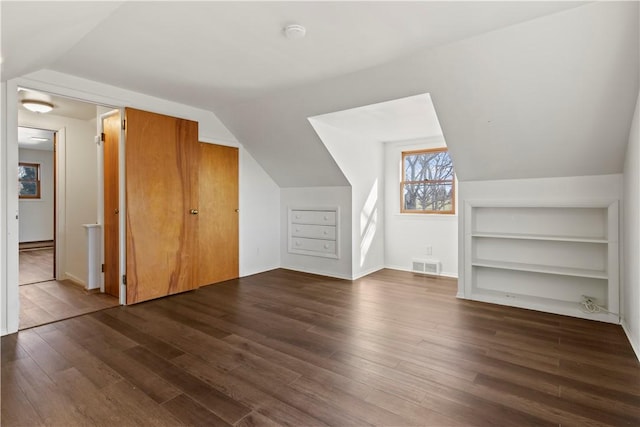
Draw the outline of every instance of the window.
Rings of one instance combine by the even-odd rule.
[[[40,165],[35,163],[25,163],[19,162],[19,198],[24,199],[40,199],[41,195],[40,182]]]
[[[455,176],[452,161],[446,148],[402,152],[402,181],[400,185],[401,203],[401,213],[410,213],[455,214]]]

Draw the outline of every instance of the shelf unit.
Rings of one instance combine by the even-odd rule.
[[[464,215],[464,297],[469,299],[615,323],[619,323],[619,284],[618,201],[611,201],[576,204],[532,203],[513,203],[478,201],[466,201]],[[580,304],[583,295],[594,298],[596,303],[610,312],[585,313]]]

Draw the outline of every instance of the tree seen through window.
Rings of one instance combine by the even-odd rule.
[[[403,172],[401,186],[401,213],[436,213],[451,214],[455,213],[455,178],[453,164],[446,148],[438,149],[402,152],[402,162]]]

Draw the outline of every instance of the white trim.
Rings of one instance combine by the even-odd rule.
[[[7,237],[0,240],[0,332],[3,336],[7,334],[7,325],[8,321],[7,312],[8,303],[7,296],[8,281],[7,254]],[[6,170],[7,163],[0,165],[0,173],[4,168],[5,172],[0,174],[0,236],[7,236],[9,212],[7,206],[8,197],[7,194],[6,178],[8,174]],[[7,146],[4,141],[8,141],[7,132],[7,118],[8,114],[1,114],[1,112],[6,112],[7,85],[5,82],[0,82],[0,160],[6,158]]]
[[[640,360],[640,345],[633,337],[628,328],[626,321],[622,318],[621,325],[625,333],[638,360],[639,362]]]
[[[67,277],[64,271],[66,266],[66,170],[66,129],[64,127],[56,131],[56,140],[55,163],[56,164],[55,213],[56,222],[54,226],[56,227],[55,240],[56,280],[65,280]]]
[[[64,280],[68,280],[75,283],[76,284],[81,286],[86,289],[87,287],[87,283],[83,280],[74,275],[71,274],[67,272],[65,272],[66,279]]]
[[[352,281],[352,278],[346,275],[338,274],[331,272],[313,269],[302,268],[295,266],[289,266],[283,265],[278,268],[306,273],[335,278],[341,279],[349,281]]]
[[[353,276],[352,280],[356,280],[368,275],[374,273],[383,269],[387,267],[384,266],[376,266],[378,267],[373,267],[363,272],[361,272]]]
[[[2,143],[3,148],[6,147],[4,163],[6,181],[4,186],[5,190],[6,221],[5,226],[6,246],[4,271],[6,271],[5,282],[2,287],[6,289],[6,299],[3,308],[6,314],[5,333],[12,333],[17,332],[19,325],[19,316],[20,308],[18,279],[19,269],[18,255],[19,225],[19,204],[17,178],[17,166],[19,158],[18,151],[18,116],[17,112],[18,98],[17,85],[15,81],[7,81],[6,86],[6,139]]]

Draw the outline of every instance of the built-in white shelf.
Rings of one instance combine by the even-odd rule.
[[[522,263],[500,261],[482,260],[472,260],[472,266],[477,267],[481,267],[519,271],[531,272],[569,276],[582,277],[598,279],[607,279],[608,275],[606,271],[584,269],[564,267],[559,266],[541,265]]]
[[[525,295],[513,294],[506,294],[498,292],[481,290],[474,294],[474,300],[484,302],[522,308],[575,317],[612,323],[619,323],[618,316],[614,314],[605,312],[593,313],[588,313],[583,311],[579,303]]]
[[[520,240],[531,240],[554,241],[568,242],[589,243],[600,243],[605,244],[609,242],[609,240],[605,238],[598,238],[582,237],[570,236],[548,235],[523,234],[511,233],[480,232],[479,232],[470,234],[472,237],[483,238],[509,239]]]
[[[513,203],[502,201],[466,201],[464,211],[464,265],[463,284],[464,298],[596,320],[619,323],[619,290],[618,200],[575,204],[539,203]],[[596,303],[608,312],[586,313],[580,303],[583,295],[594,298]]]

